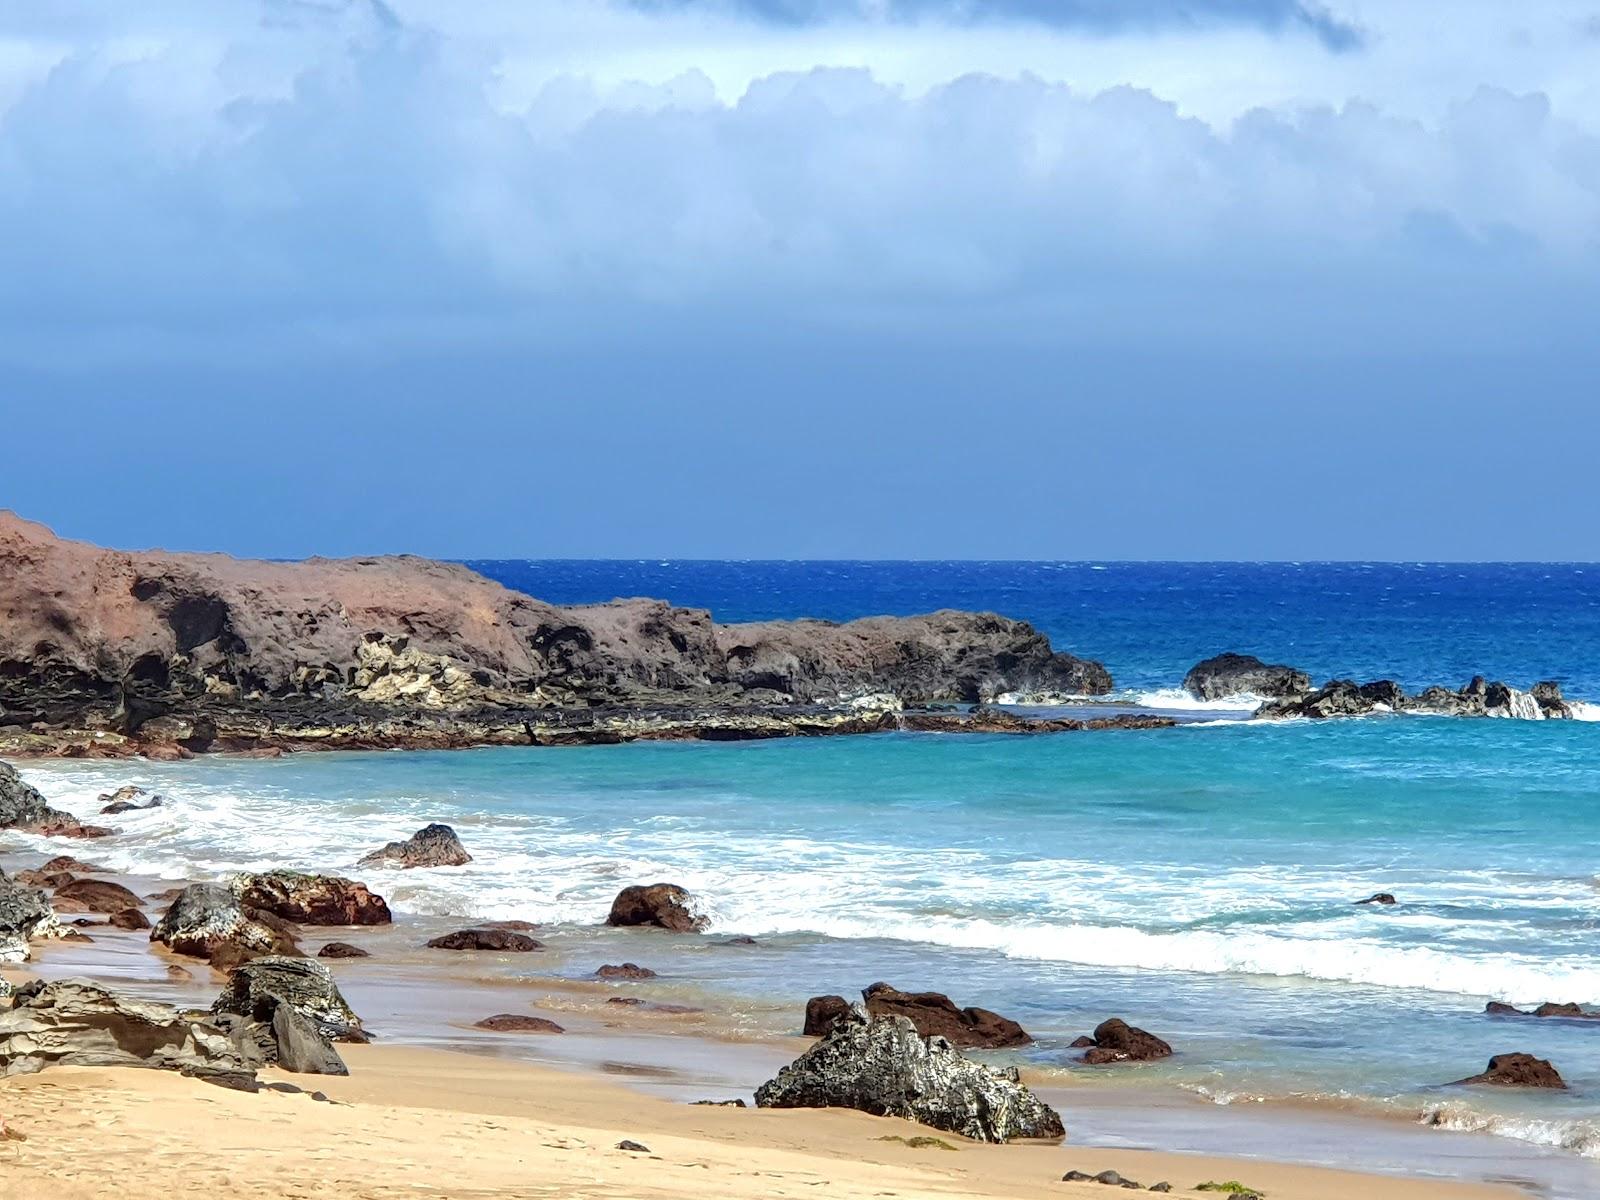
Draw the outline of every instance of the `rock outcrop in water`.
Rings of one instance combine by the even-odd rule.
[[[233,889],[213,884],[194,884],[183,889],[153,929],[151,940],[165,945],[175,953],[213,960],[226,951],[234,958],[295,952],[294,939],[289,933],[245,910]]]
[[[1079,1040],[1087,1044],[1082,1060],[1089,1065],[1102,1065],[1124,1062],[1141,1062],[1158,1060],[1173,1055],[1172,1047],[1162,1039],[1142,1029],[1128,1024],[1119,1018],[1111,1018],[1101,1023],[1094,1031],[1092,1038]]]
[[[394,841],[360,859],[358,865],[407,869],[445,867],[466,865],[472,861],[452,827],[434,822],[403,841]]]
[[[699,932],[709,927],[709,919],[696,911],[692,896],[683,888],[670,882],[648,885],[633,885],[622,890],[615,899],[605,924],[615,927],[652,926],[676,932]]]
[[[58,836],[76,838],[93,838],[107,836],[113,831],[105,828],[82,824],[70,814],[50,807],[41,793],[22,780],[10,763],[0,762],[0,828],[10,829],[47,836]]]
[[[314,1025],[320,1036],[330,1041],[366,1041],[362,1023],[338,989],[327,967],[312,959],[269,955],[244,964],[230,974],[227,986],[212,1007],[213,1014],[230,1014],[269,1025],[280,1008],[287,1008]]]
[[[995,1070],[968,1059],[941,1037],[923,1038],[907,1018],[896,1016],[873,1018],[857,1007],[838,1019],[829,1033],[755,1092],[759,1108],[850,1108],[882,1116],[899,1117],[984,1142],[1004,1142],[1019,1139],[1060,1139],[1065,1132],[1059,1115],[1019,1082],[1015,1071]]]
[[[234,881],[233,890],[244,910],[266,913],[297,924],[324,926],[390,924],[393,918],[384,897],[371,892],[364,884],[340,877],[277,870],[263,873],[241,875]]]
[[[1485,1071],[1477,1075],[1456,1081],[1456,1085],[1481,1085],[1558,1090],[1564,1090],[1567,1086],[1557,1070],[1549,1061],[1524,1053],[1511,1053],[1492,1056]]]
[[[1191,668],[1184,678],[1183,688],[1199,700],[1213,701],[1241,695],[1251,695],[1263,698],[1275,698],[1303,695],[1311,690],[1311,678],[1306,673],[1288,666],[1267,664],[1257,657],[1229,652],[1205,660]]]
[[[990,613],[941,612],[917,617],[718,625],[708,612],[639,599],[560,608],[513,592],[463,567],[406,556],[272,563],[210,555],[111,551],[57,538],[43,526],[0,514],[0,750],[108,755],[140,752],[167,758],[212,749],[451,745],[626,740],[645,737],[752,737],[864,732],[896,727],[893,706],[851,707],[848,697],[885,693],[897,703],[981,702],[1007,692],[1107,693],[1112,683],[1103,666],[1058,652],[1031,626]]]
[[[1033,1040],[1017,1022],[986,1009],[974,1007],[960,1008],[946,995],[936,992],[907,993],[879,981],[863,990],[863,1000],[867,1011],[872,1017],[902,1016],[910,1020],[921,1036],[941,1036],[956,1047],[994,1049],[1027,1045]]]

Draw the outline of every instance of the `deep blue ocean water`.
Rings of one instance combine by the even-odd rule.
[[[477,861],[453,872],[363,873],[403,912],[533,919],[587,938],[624,882],[675,879],[695,890],[721,931],[755,935],[762,947],[733,955],[702,939],[660,939],[637,951],[664,973],[660,986],[730,995],[753,1029],[794,1030],[807,995],[852,992],[879,978],[1013,1014],[1039,1039],[1022,1056],[1035,1067],[1079,1073],[1067,1044],[1113,1014],[1164,1035],[1180,1052],[1162,1064],[1090,1076],[1109,1086],[1155,1086],[1230,1104],[1262,1099],[1352,1107],[1504,1136],[1600,1160],[1600,1024],[1486,1017],[1487,1000],[1600,1002],[1600,723],[1389,716],[1329,723],[1218,720],[1171,729],[1031,737],[904,735],[771,742],[296,756],[275,762],[210,759],[172,764],[66,762],[30,765],[28,774],[55,800],[87,815],[98,792],[133,781],[167,793],[169,806],[126,817],[127,835],[96,846],[115,867],[177,877],[283,864],[351,872],[360,853],[436,819],[456,825]],[[473,563],[508,584],[561,603],[646,593],[710,609],[722,620],[986,607],[1034,622],[1063,648],[1104,661],[1127,694],[1168,695],[1194,660],[1227,649],[1247,650],[1327,676],[1394,677],[1412,688],[1484,674],[1521,686],[1554,677],[1574,696],[1600,701],[1600,568],[1565,566],[653,563]],[[1532,1095],[1444,1087],[1505,1050],[1551,1058],[1573,1086],[1565,1093]],[[1600,1195],[1598,1165],[1564,1196]],[[1378,890],[1398,895],[1394,909],[1351,903]]]
[[[810,616],[839,620],[878,614],[911,614],[943,608],[990,610],[1032,622],[1062,649],[1104,662],[1121,688],[1143,691],[1177,687],[1189,665],[1219,652],[1235,650],[1302,667],[1320,681],[1327,678],[1391,678],[1414,690],[1436,683],[1459,687],[1477,673],[1521,687],[1546,678],[1561,681],[1570,694],[1600,700],[1600,564],[1169,563],[863,562],[548,561],[486,560],[468,564],[508,586],[554,603],[594,602],[622,596],[651,596],[709,610],[722,622]]]

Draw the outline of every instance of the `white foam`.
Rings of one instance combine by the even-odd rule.
[[[1426,1109],[1419,1115],[1420,1123],[1446,1131],[1488,1133],[1536,1145],[1558,1149],[1588,1158],[1600,1158],[1600,1121],[1581,1119],[1558,1119],[1498,1114],[1475,1110],[1458,1103],[1449,1103]]]
[[[1587,701],[1574,701],[1567,701],[1572,714],[1572,720],[1584,722],[1600,722],[1600,704]]]
[[[1141,707],[1163,710],[1227,713],[1254,713],[1265,701],[1263,697],[1250,693],[1244,693],[1213,700],[1198,699],[1183,688],[1169,688],[1133,693],[1131,702]]]

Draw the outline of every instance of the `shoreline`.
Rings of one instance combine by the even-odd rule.
[[[628,1094],[682,1107],[696,1100],[742,1098],[810,1044],[810,1039],[733,1026],[725,1005],[669,1011],[681,996],[671,980],[620,986],[550,972],[582,956],[615,956],[618,941],[639,941],[634,930],[587,938],[582,930],[564,931],[553,955],[457,957],[416,949],[428,934],[463,923],[458,919],[400,914],[393,926],[307,929],[308,952],[320,940],[345,940],[373,948],[374,958],[329,962],[342,988],[381,1039],[377,1047],[353,1047],[354,1083],[340,1086],[364,1087],[359,1060],[371,1054],[440,1054],[471,1061],[480,1072],[556,1071],[572,1084],[624,1080]],[[1504,1195],[1506,1191],[1471,1191],[1470,1185],[1510,1179],[1526,1192],[1566,1198],[1586,1195],[1584,1179],[1600,1177],[1600,1164],[1482,1133],[1451,1133],[1446,1140],[1412,1119],[1309,1102],[1219,1106],[1173,1085],[1075,1079],[1024,1067],[1024,1076],[1067,1121],[1068,1138],[1042,1179],[1057,1180],[1066,1169],[1117,1169],[1140,1179],[1151,1174],[1145,1163],[1225,1161],[1229,1178],[1260,1179],[1286,1171],[1326,1172],[1357,1158],[1372,1177],[1393,1183],[1450,1180],[1428,1195]],[[186,1006],[207,1006],[223,982],[204,962],[176,956],[150,944],[143,932],[126,933],[101,926],[91,930],[95,943],[38,942],[32,963],[4,970],[15,982],[28,976],[54,979],[85,975],[131,994]],[[567,1028],[560,1036],[499,1035],[472,1028],[473,1021],[501,1010],[543,1016]],[[667,1009],[606,1005],[606,999],[621,994],[667,998]],[[145,894],[161,890],[153,878],[103,875]],[[1303,1191],[1274,1190],[1274,1197],[1343,1195],[1314,1181]],[[295,1077],[299,1085],[331,1092],[323,1078]],[[116,1078],[120,1089],[144,1087],[121,1077],[146,1074],[128,1070]],[[167,969],[181,966],[189,978],[173,980]]]

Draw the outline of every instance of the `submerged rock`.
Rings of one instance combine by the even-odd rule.
[[[292,953],[295,949],[293,937],[246,913],[233,889],[211,884],[193,884],[182,890],[152,931],[151,940],[164,944],[176,953],[210,959],[226,948],[243,956]]]
[[[47,836],[78,838],[97,838],[111,835],[113,831],[102,827],[82,824],[70,814],[50,807],[40,792],[22,780],[13,766],[0,760],[0,827]]]
[[[1589,1012],[1577,1003],[1555,1003],[1547,1002],[1530,1011],[1500,1002],[1490,1002],[1486,1007],[1485,1012],[1490,1015],[1548,1018],[1572,1020],[1600,1020],[1600,1012]]]
[[[411,869],[456,866],[464,865],[472,861],[471,855],[467,853],[454,830],[450,826],[436,823],[427,826],[404,841],[394,841],[360,859],[358,865]]]
[[[521,1014],[499,1014],[476,1022],[474,1027],[497,1032],[523,1032],[557,1034],[565,1032],[564,1028],[555,1022],[547,1019]]]
[[[956,1046],[966,1048],[1002,1048],[1029,1044],[1033,1039],[1016,1022],[985,1009],[972,1007],[958,1008],[945,994],[934,992],[907,993],[880,981],[871,985],[862,992],[867,1012],[874,1017],[894,1015],[907,1017],[921,1036],[941,1036]]]
[[[307,925],[375,925],[392,923],[392,915],[383,897],[370,891],[365,884],[339,877],[279,870],[239,876],[232,886],[243,907],[272,914],[285,920]]]
[[[285,1005],[311,1021],[322,1036],[330,1040],[365,1040],[360,1020],[342,996],[327,967],[312,959],[268,955],[245,963],[231,973],[226,987],[212,1007],[213,1014],[231,1014],[268,1025],[279,1007]]]
[[[544,950],[543,944],[529,936],[509,930],[488,928],[473,928],[442,935],[425,943],[430,948],[459,951],[530,952]]]
[[[658,972],[631,962],[621,964],[606,964],[598,968],[595,973],[597,978],[612,980],[643,980],[656,978]]]
[[[683,888],[670,882],[650,885],[633,885],[622,890],[614,900],[606,924],[613,927],[653,926],[677,932],[696,932],[705,930],[710,924],[709,919],[694,912],[692,896]]]
[[[99,797],[99,801],[104,806],[100,809],[101,815],[116,815],[134,811],[140,811],[161,807],[164,803],[164,798],[159,795],[149,795],[143,788],[131,785],[127,785],[111,793],[103,794]]]
[[[1235,653],[1224,653],[1196,664],[1186,675],[1183,682],[1184,689],[1197,699],[1211,701],[1242,695],[1252,695],[1266,699],[1301,696],[1311,691],[1311,678],[1304,672],[1288,666],[1267,664],[1255,656]]]
[[[17,990],[15,1007],[0,1015],[0,1072],[7,1076],[39,1071],[49,1066],[132,1067],[167,1069],[236,1086],[253,1084],[259,1058],[248,1043],[207,1022],[190,1019],[171,1006],[126,998],[88,980],[35,982]]]
[[[56,889],[52,902],[57,911],[70,912],[118,913],[127,909],[138,909],[141,903],[140,898],[127,888],[107,880],[83,879],[64,883]]]
[[[1394,895],[1386,892],[1378,892],[1367,898],[1353,902],[1358,905],[1368,905],[1391,906],[1396,905],[1397,901]]]
[[[1151,1061],[1171,1056],[1173,1048],[1163,1040],[1118,1018],[1112,1018],[1103,1022],[1094,1030],[1093,1039],[1094,1045],[1086,1051],[1082,1059],[1087,1065],[1102,1065],[1121,1062],[1136,1062]]]
[[[1481,1085],[1562,1090],[1567,1086],[1555,1067],[1547,1060],[1524,1053],[1511,1053],[1492,1056],[1484,1073],[1456,1081],[1456,1085]]]
[[[317,952],[317,957],[331,959],[362,958],[371,956],[369,952],[347,942],[335,941],[324,944]]]
[[[756,1105],[767,1108],[850,1108],[882,1116],[899,1117],[984,1142],[1004,1142],[1021,1138],[1060,1139],[1065,1132],[1059,1115],[1018,1081],[1015,1071],[998,1071],[967,1059],[942,1037],[922,1038],[907,1018],[896,1016],[873,1018],[857,1007],[837,1022],[831,1032],[756,1091]]]

